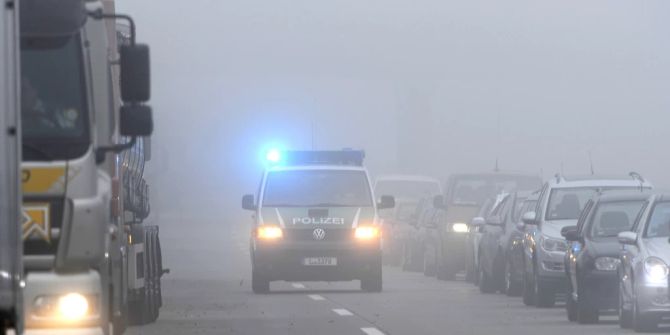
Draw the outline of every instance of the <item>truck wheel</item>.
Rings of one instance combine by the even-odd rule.
[[[361,281],[361,290],[368,292],[381,292],[383,288],[382,273],[381,261],[379,264],[373,266],[373,267],[364,277]]]
[[[252,268],[252,291],[256,294],[264,294],[269,293],[270,289],[270,284],[269,280],[268,280],[258,273],[258,271]]]

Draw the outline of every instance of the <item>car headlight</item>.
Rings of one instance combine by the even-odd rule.
[[[368,240],[376,238],[380,235],[380,231],[378,227],[374,226],[360,226],[355,229],[355,233],[354,235],[356,239],[364,240]]]
[[[650,282],[656,283],[663,282],[667,279],[669,273],[669,269],[666,263],[662,259],[655,257],[648,257],[644,262],[644,267],[647,279]]]
[[[541,245],[544,250],[548,252],[563,252],[567,251],[567,245],[566,241],[557,239],[549,238],[544,238],[542,241]]]
[[[463,223],[454,223],[452,226],[452,231],[458,233],[467,233],[469,230],[469,228],[467,224]]]
[[[37,317],[54,318],[60,319],[67,322],[74,322],[79,321],[89,316],[96,314],[96,306],[97,298],[93,295],[85,295],[78,293],[70,293],[60,296],[40,296],[36,298],[33,304],[33,312]]]
[[[600,257],[595,260],[595,268],[600,271],[615,271],[617,270],[620,263],[620,261],[618,258],[610,257]]]
[[[270,240],[282,238],[283,236],[283,232],[281,228],[277,226],[261,226],[257,228],[257,237],[260,239]]]

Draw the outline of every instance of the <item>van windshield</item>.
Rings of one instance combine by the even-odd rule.
[[[272,171],[268,173],[264,193],[262,205],[268,207],[361,207],[372,206],[372,198],[366,173],[362,171],[320,170],[288,170],[284,171]]]

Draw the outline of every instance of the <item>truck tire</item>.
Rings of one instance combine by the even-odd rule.
[[[383,288],[383,281],[381,261],[380,260],[379,264],[373,266],[365,276],[361,280],[361,290],[368,292],[381,292]]]
[[[256,268],[252,266],[252,291],[256,294],[264,294],[269,293],[270,289],[270,284],[269,280],[268,280],[260,274],[259,274],[257,270],[253,269]]]

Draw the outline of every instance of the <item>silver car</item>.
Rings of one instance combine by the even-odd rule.
[[[670,318],[670,292],[668,288],[669,283],[670,245],[670,194],[652,196],[630,232],[623,232],[618,235],[619,242],[623,245],[620,255],[621,263],[619,270],[620,295],[619,303],[620,325],[624,328],[632,327],[637,331],[652,331],[656,329],[659,323],[668,323]]]

